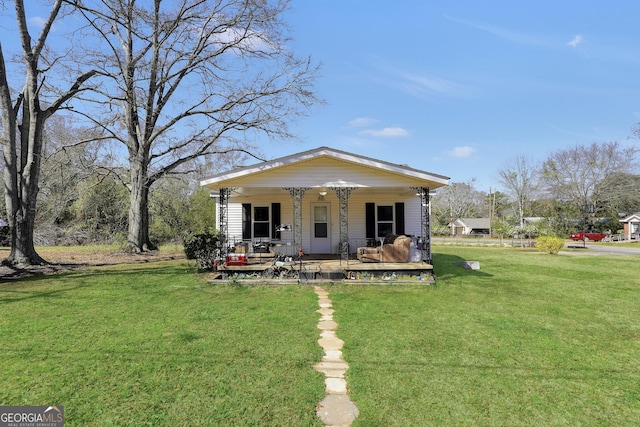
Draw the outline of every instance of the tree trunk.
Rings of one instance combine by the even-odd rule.
[[[13,108],[3,113],[3,152],[5,169],[3,177],[5,188],[5,197],[7,216],[7,221],[11,230],[11,253],[2,263],[15,266],[45,264],[45,260],[39,256],[35,249],[33,240],[35,221],[36,202],[39,189],[39,176],[41,163],[42,139],[44,124],[44,114],[40,110],[35,93],[37,86],[26,84],[23,94],[21,123],[16,134],[16,113]],[[33,79],[27,82],[35,81],[32,70],[28,69],[26,74]],[[3,78],[2,83],[4,87],[8,88],[4,75],[4,67],[2,67]],[[21,150],[16,150],[19,143]],[[19,134],[20,140],[16,140]]]
[[[7,259],[4,260],[3,263],[15,266],[28,265],[39,265],[48,263],[36,252],[33,241],[34,227],[34,219],[35,215],[28,214],[25,210],[31,209],[22,203],[19,209],[14,213],[14,217],[9,222],[11,229],[11,252]],[[32,205],[32,203],[27,202],[26,205]]]
[[[131,176],[130,203],[128,219],[128,239],[127,243],[128,249],[134,252],[143,252],[155,249],[149,238],[149,221],[148,200],[150,183],[146,175],[146,163],[134,162],[130,162],[131,166]]]
[[[14,104],[12,99],[6,71],[4,56],[0,44],[0,114],[2,118],[2,145],[4,165],[4,178],[7,221],[11,230],[11,253],[4,263],[12,265],[26,265],[47,263],[35,251],[33,238],[34,234],[36,207],[42,158],[44,125],[46,120],[81,90],[84,82],[97,72],[91,71],[80,75],[68,91],[49,90],[44,83],[45,77],[39,78],[44,71],[39,68],[38,63],[48,35],[61,8],[64,0],[53,0],[51,10],[42,27],[38,39],[34,40],[29,33],[23,0],[14,0],[16,19],[19,31],[25,68],[25,83]],[[46,100],[47,108],[42,111],[40,101],[41,96]],[[49,61],[44,68],[53,73],[49,67],[54,65]]]

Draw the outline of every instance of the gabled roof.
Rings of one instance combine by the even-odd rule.
[[[640,221],[640,212],[638,213],[632,214],[623,219],[619,220],[620,222],[624,223],[631,222],[635,222]]]
[[[383,187],[392,188],[396,187],[419,186],[434,189],[448,184],[448,177],[412,168],[405,165],[400,165],[327,147],[320,147],[315,149],[236,169],[218,174],[201,181],[201,185],[211,189],[246,187],[256,188],[303,187]]]
[[[466,227],[473,229],[489,229],[491,224],[490,223],[490,218],[458,218],[453,224]]]

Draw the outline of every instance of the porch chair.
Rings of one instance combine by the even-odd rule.
[[[372,247],[359,247],[357,250],[357,259],[363,262],[389,262],[404,263],[409,261],[411,238],[403,235],[392,235],[385,237],[382,246]]]

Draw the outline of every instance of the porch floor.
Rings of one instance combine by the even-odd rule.
[[[362,262],[356,259],[342,260],[334,255],[305,255],[302,261],[290,262],[279,268],[283,271],[281,279],[290,279],[294,278],[299,282],[316,282],[339,281],[347,280],[351,282],[359,281],[364,282],[421,282],[433,283],[435,280],[433,276],[433,266],[425,262],[394,263],[390,262]],[[274,266],[274,257],[257,257],[256,255],[249,257],[246,265],[226,265],[218,266],[218,271],[223,279],[232,276],[236,279],[250,280],[274,278],[271,273]],[[263,272],[270,273],[265,276]]]

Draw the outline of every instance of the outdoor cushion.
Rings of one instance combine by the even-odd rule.
[[[382,246],[374,247],[361,247],[357,249],[357,258],[362,262],[409,262],[409,258],[411,238],[406,236],[394,236],[386,238]]]

